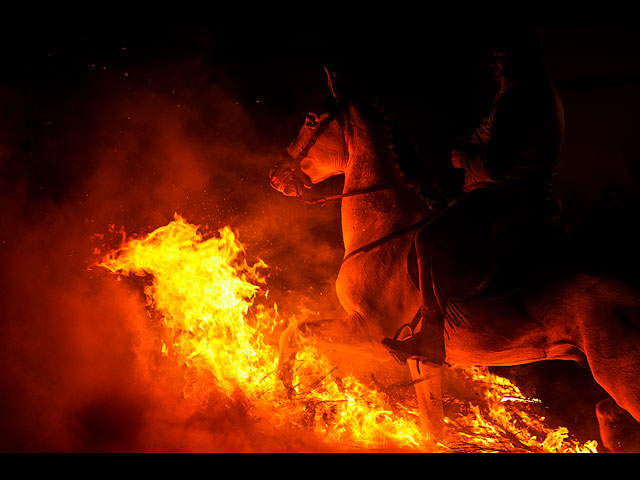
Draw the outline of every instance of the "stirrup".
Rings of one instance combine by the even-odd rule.
[[[389,350],[390,354],[395,361],[401,365],[405,365],[408,360],[415,360],[419,363],[425,364],[429,366],[435,366],[439,367],[445,364],[445,355],[442,355],[441,361],[435,361],[431,358],[425,355],[405,352],[397,349],[397,345],[398,345],[405,341],[398,341],[396,338],[392,339],[385,338],[382,342]]]
[[[398,340],[397,340],[401,333],[405,328],[409,328],[412,337],[415,334],[414,329],[417,324],[416,319],[420,312],[418,313],[411,323],[407,323],[401,326],[396,332],[393,338],[384,338],[381,343],[386,346],[389,350],[389,352],[392,357],[398,364],[402,365],[406,364],[409,357],[405,352],[396,351],[394,347],[398,344]]]
[[[391,339],[384,339],[382,343],[388,347],[390,356],[400,365],[405,365],[410,358],[410,356],[404,352],[396,351],[393,346],[398,342]],[[387,342],[384,341],[387,340]]]

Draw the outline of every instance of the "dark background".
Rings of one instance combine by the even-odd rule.
[[[196,64],[207,81],[219,87],[243,107],[257,124],[255,135],[265,144],[286,144],[297,130],[300,114],[327,92],[323,68],[327,65],[343,74],[358,87],[382,96],[402,120],[424,157],[448,148],[449,135],[455,129],[471,125],[485,106],[489,80],[486,62],[493,40],[506,37],[527,28],[540,38],[551,77],[560,91],[565,108],[567,132],[557,190],[570,225],[581,222],[587,210],[599,201],[603,189],[614,188],[626,199],[634,199],[638,180],[634,149],[635,115],[640,74],[637,59],[638,29],[622,24],[531,24],[520,21],[451,22],[406,18],[398,15],[355,23],[338,17],[331,23],[248,21],[169,21],[150,18],[146,21],[43,21],[20,23],[2,31],[2,83],[5,102],[3,132],[5,150],[12,148],[29,157],[3,161],[4,173],[26,177],[30,196],[61,199],[73,191],[73,183],[92,172],[89,163],[80,164],[69,151],[81,148],[60,138],[84,122],[89,131],[97,102],[113,91],[131,96],[135,90],[172,96],[172,100],[188,102],[182,95],[191,87],[189,66]],[[43,156],[34,152],[49,140],[65,151]]]
[[[327,94],[323,67],[328,64],[360,86],[383,97],[411,134],[422,156],[446,165],[450,137],[455,130],[471,124],[487,101],[488,73],[485,62],[491,38],[506,25],[499,21],[464,22],[419,18],[411,11],[363,18],[332,15],[324,22],[311,22],[306,15],[276,22],[267,16],[249,21],[237,14],[193,15],[186,21],[118,15],[111,21],[96,13],[75,21],[70,11],[32,21],[24,14],[6,18],[11,25],[0,33],[0,183],[3,214],[0,224],[2,362],[0,419],[2,451],[150,451],[182,450],[271,451],[273,446],[242,435],[230,438],[228,422],[243,422],[244,417],[208,420],[206,439],[182,428],[158,427],[154,421],[168,414],[163,395],[180,385],[180,378],[166,380],[170,386],[144,383],[139,369],[150,368],[142,353],[152,349],[139,338],[145,330],[142,298],[111,282],[105,273],[87,269],[105,249],[115,247],[123,230],[138,235],[169,222],[176,211],[194,223],[237,228],[250,251],[271,265],[270,281],[285,313],[307,302],[317,309],[338,310],[332,289],[342,254],[338,207],[308,208],[269,189],[267,174],[279,151],[293,138],[308,107]],[[557,198],[562,207],[566,228],[587,237],[585,250],[608,261],[624,259],[631,236],[640,177],[636,132],[640,131],[640,29],[624,24],[512,23],[510,31],[528,27],[540,37],[549,70],[565,106],[566,138],[557,185]],[[504,370],[547,404],[552,418],[584,441],[598,437],[594,404],[606,396],[587,371],[569,363],[551,362]],[[338,192],[341,183],[337,179],[317,188],[322,192]],[[311,450],[322,447],[307,444],[277,448]],[[615,191],[620,204],[602,203]]]

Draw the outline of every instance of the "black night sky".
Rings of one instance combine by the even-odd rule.
[[[123,300],[106,275],[86,269],[95,259],[95,250],[117,242],[121,225],[129,234],[143,233],[169,222],[176,211],[193,223],[236,227],[250,250],[274,267],[271,280],[283,292],[296,292],[296,298],[315,299],[321,308],[334,309],[333,284],[343,255],[337,207],[311,210],[269,189],[267,174],[278,153],[295,135],[307,109],[326,94],[325,64],[347,75],[358,87],[382,96],[407,128],[421,154],[445,163],[451,134],[474,120],[486,101],[487,71],[483,62],[498,22],[478,23],[416,18],[408,11],[389,16],[382,13],[357,22],[336,14],[321,22],[310,22],[308,15],[278,21],[193,13],[187,20],[161,20],[153,16],[110,21],[94,13],[76,21],[60,13],[31,22],[23,15],[4,17],[10,27],[0,32],[0,258],[3,264],[0,279],[0,359],[4,366],[0,381],[0,452],[59,452],[191,450],[261,451],[261,447],[247,439],[212,434],[207,446],[184,430],[149,427],[164,412],[155,393],[137,379],[135,344],[139,331],[130,325],[139,301],[133,294]],[[640,129],[640,28],[625,25],[544,23],[528,25],[542,40],[547,66],[563,100],[566,118],[566,137],[556,191],[568,230],[588,233],[587,248],[598,254],[630,244],[640,184],[640,157],[637,140]],[[598,436],[593,406],[606,395],[580,366],[551,363],[518,368],[510,373],[559,410],[552,414],[584,441]],[[335,194],[340,187],[338,179],[318,188]],[[295,310],[297,303],[284,297],[282,311]],[[227,428],[226,420],[215,418],[212,428]],[[616,204],[605,203],[615,191]]]

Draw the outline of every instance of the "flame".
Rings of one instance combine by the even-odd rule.
[[[545,417],[539,415],[535,408],[541,404],[539,399],[525,397],[518,387],[509,380],[489,372],[487,368],[479,367],[465,367],[464,369],[457,367],[457,374],[462,376],[475,392],[482,392],[483,398],[479,404],[458,402],[458,409],[462,413],[454,419],[446,418],[448,427],[456,437],[449,446],[455,450],[457,442],[467,450],[486,452],[584,453],[597,453],[597,442],[592,440],[582,444],[570,438],[570,434],[565,427],[551,428],[544,425]]]
[[[469,402],[447,399],[447,409],[454,411],[446,419],[450,437],[445,444],[434,445],[420,429],[416,404],[393,401],[390,395],[331,364],[327,357],[315,347],[312,339],[303,337],[296,327],[299,317],[281,318],[276,305],[269,303],[264,272],[268,267],[261,259],[249,265],[244,247],[230,226],[205,237],[198,228],[176,214],[173,221],[140,239],[123,240],[122,246],[105,256],[98,265],[118,275],[152,277],[144,290],[150,311],[157,312],[164,329],[161,351],[186,369],[184,396],[205,408],[213,391],[241,400],[251,414],[274,424],[312,433],[332,445],[343,445],[354,449],[408,451],[508,451],[595,452],[597,445],[593,442],[581,445],[570,439],[566,428],[550,429],[524,409],[514,411],[508,400],[529,400],[509,381],[478,368],[452,368],[451,372],[476,392],[483,392],[482,407]],[[283,360],[279,355],[289,342],[296,346],[289,378],[283,378]]]

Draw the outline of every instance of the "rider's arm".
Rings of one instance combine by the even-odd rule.
[[[506,94],[492,109],[470,136],[473,142],[457,145],[452,154],[452,160],[454,167],[462,169],[477,182],[489,182],[498,180],[507,172],[517,159],[524,143],[527,132],[531,127],[531,123],[526,116],[526,109],[524,105],[517,105],[515,100]]]

